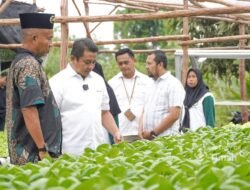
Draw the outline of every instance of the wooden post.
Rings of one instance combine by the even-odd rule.
[[[87,37],[91,38],[91,36],[89,30],[89,23],[85,22],[83,22],[83,26],[84,25]],[[84,1],[85,11],[85,15],[88,16],[89,16],[89,10],[88,3]],[[82,16],[80,11],[76,3],[75,4],[75,0],[72,0],[73,3],[80,17],[81,16]]]
[[[7,0],[1,5],[0,9],[0,13],[4,12],[4,11],[9,5],[13,0]]]
[[[182,62],[183,60],[182,71],[182,75],[181,79],[183,86],[185,83],[186,79],[187,71],[189,60],[188,49],[188,45],[182,45],[183,53],[183,58]],[[188,17],[183,17],[183,35],[188,35],[189,31],[189,26]],[[188,9],[188,0],[183,0],[184,5],[184,9]]]
[[[240,88],[240,93],[241,99],[242,101],[247,100],[247,91],[246,87],[245,70],[245,59],[240,59],[239,70]],[[248,111],[247,106],[241,106],[242,120],[243,124],[244,123],[248,121]],[[239,31],[240,35],[244,35],[245,33],[245,26],[244,24],[240,24],[239,27]],[[239,48],[242,49],[244,48],[245,44],[245,40],[239,40]]]
[[[68,26],[67,22],[63,22],[65,23],[61,23],[61,39],[60,56],[60,70],[64,69],[66,67],[67,61],[67,54],[68,38]],[[68,16],[68,1],[66,0],[61,0],[61,15],[64,16]]]
[[[85,11],[85,16],[89,16],[89,9],[88,2],[85,0],[83,0]],[[84,25],[86,29],[86,34],[88,38],[92,39],[91,35],[89,31],[89,23],[88,22],[84,22]]]

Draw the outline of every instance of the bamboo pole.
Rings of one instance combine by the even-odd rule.
[[[4,12],[4,11],[9,5],[13,0],[7,0],[1,5],[0,9],[0,13]]]
[[[72,0],[73,3],[77,11],[79,16],[82,16],[81,12],[78,7],[75,1],[76,0]],[[88,25],[87,27],[85,22],[83,22],[83,27],[84,25],[87,36],[91,36],[90,35],[88,28]]]
[[[247,99],[246,79],[245,76],[245,59],[240,59],[239,71],[240,87],[240,91],[241,99],[242,101],[246,101]],[[246,123],[248,120],[248,111],[247,106],[241,106],[242,120],[243,123]],[[240,35],[244,35],[245,33],[245,25],[241,24],[239,26],[239,31]],[[245,40],[243,39],[242,38],[239,42],[239,49],[240,49],[244,48],[245,44]]]
[[[169,36],[160,36],[152,37],[142,38],[126,39],[115,40],[105,41],[98,41],[94,42],[98,45],[117,44],[121,44],[136,43],[138,43],[152,42],[161,41],[176,41],[181,40],[188,39],[191,37],[187,35],[171,35]]]
[[[91,33],[103,22],[100,22],[96,24],[90,32]],[[117,6],[115,6],[109,13],[108,15],[111,15],[117,8]]]
[[[87,37],[91,39],[92,39],[91,34],[89,28],[89,23],[87,22],[83,22],[86,30]],[[88,3],[84,0],[83,0],[85,12],[85,16],[89,16],[89,8]]]
[[[56,17],[54,18],[54,22],[57,23],[66,23],[71,22],[69,23],[82,22],[107,22],[116,21],[137,20],[146,20],[163,19],[170,18],[185,17],[198,16],[207,15],[226,14],[245,13],[250,11],[250,6],[234,6],[236,7],[216,8],[210,8],[195,10],[183,10],[164,12],[151,13],[131,14],[112,15],[90,16],[72,16],[64,17],[66,16]],[[20,24],[19,23],[19,19],[1,19],[0,21],[0,25]]]
[[[217,42],[231,41],[234,40],[249,39],[250,37],[250,35],[237,35],[233,36],[226,36],[222,37],[206,38],[202,39],[190,40],[183,42],[178,43],[181,45],[187,45],[201,43]]]
[[[189,61],[188,48],[188,44],[184,44],[182,45],[183,53],[183,58],[182,73],[181,80],[183,85],[185,84],[186,80],[188,65]],[[188,35],[189,31],[189,26],[188,17],[184,17],[183,20],[183,35]],[[183,3],[184,9],[188,9],[188,0],[183,0]]]
[[[237,3],[236,5],[227,1],[215,0],[206,0],[206,2],[216,3],[222,5],[229,7],[237,6]],[[249,16],[247,15],[242,16],[244,15],[235,15],[240,19],[244,19],[242,20],[247,19],[249,19]],[[202,0],[197,0],[200,1],[204,1]]]
[[[14,49],[21,48],[22,44],[0,44],[0,48],[3,49]]]
[[[103,45],[113,44],[117,44],[140,43],[150,42],[165,41],[175,41],[187,39],[191,38],[187,35],[175,35],[171,36],[162,36],[152,37],[142,38],[124,39],[120,40],[102,41],[95,41],[96,45]],[[0,48],[7,48],[14,49],[22,46],[20,45],[22,44],[0,44]],[[60,47],[62,43],[61,41],[57,41],[52,43],[52,47]],[[68,47],[72,47],[73,41],[69,41],[68,43]]]
[[[209,47],[195,48],[191,48],[194,49],[200,49],[203,50],[201,49],[210,50],[234,50],[235,48],[235,50],[239,49],[239,46],[228,46],[224,47]],[[250,49],[250,46],[244,46],[244,49]]]
[[[151,13],[131,14],[111,15],[99,16],[79,17],[67,17],[69,18],[63,17],[57,17],[55,18],[55,22],[77,22],[81,21],[92,22],[97,22],[101,21],[104,22],[111,21],[115,21],[138,20],[146,20],[161,19],[170,18],[185,17],[196,16],[205,15],[226,14],[244,13],[250,11],[250,6],[234,6],[236,7],[216,8],[210,8],[195,10],[183,10],[164,12]]]
[[[64,69],[66,67],[67,61],[67,54],[68,38],[68,24],[66,23],[61,23],[61,40],[60,55],[60,70]],[[68,0],[61,0],[61,15],[66,16],[68,16]]]
[[[227,16],[227,17],[223,15],[221,17],[217,16],[196,16],[191,18],[194,18],[203,19],[216,20],[230,22],[237,23],[246,24],[250,24],[250,20],[246,21],[248,20],[243,20],[235,18],[234,18],[231,16]]]
[[[145,50],[133,50],[133,53],[137,54],[146,53],[150,53],[154,51],[156,49],[149,49]],[[115,53],[119,50],[99,50],[98,53]],[[173,53],[177,50],[173,49],[161,49],[161,51],[168,53]]]
[[[226,47],[209,47],[197,48],[193,48],[191,49],[206,50],[221,50],[230,49],[234,49],[236,50],[240,48],[237,46],[228,46]],[[0,49],[16,49],[21,47],[21,44],[0,44]],[[60,47],[61,42],[59,41],[52,43],[52,47]],[[68,47],[72,47],[73,41],[71,41],[68,43]],[[244,46],[244,49],[250,49],[250,46]],[[108,52],[113,50],[107,50]],[[147,50],[141,50],[144,52]],[[171,49],[168,50],[171,52]],[[173,50],[173,52],[175,51],[177,50]],[[159,41],[161,41],[160,39]],[[164,39],[163,41],[165,41]],[[136,44],[136,41],[135,42]],[[149,51],[150,53],[150,50]]]
[[[192,4],[197,7],[201,8],[205,8],[205,6],[199,3],[195,0],[189,0],[191,4]]]

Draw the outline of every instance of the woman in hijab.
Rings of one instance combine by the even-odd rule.
[[[191,68],[188,72],[185,87],[186,94],[184,102],[185,109],[185,113],[182,126],[181,127],[181,131],[184,132],[189,131],[187,130],[194,131],[201,127],[207,126],[214,127],[215,120],[214,99],[214,98],[208,87],[204,84],[200,70],[199,70],[195,68]]]

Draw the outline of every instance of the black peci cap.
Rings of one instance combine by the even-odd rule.
[[[22,29],[34,28],[45,29],[53,29],[53,22],[54,14],[38,13],[21,13],[23,14],[19,14],[21,26]]]

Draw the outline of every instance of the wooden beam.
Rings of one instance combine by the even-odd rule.
[[[240,93],[241,99],[242,101],[246,101],[247,99],[246,79],[245,76],[246,71],[245,68],[245,59],[240,59],[239,70],[240,89]],[[247,106],[241,106],[242,120],[243,123],[246,123],[248,120],[248,110]],[[239,31],[240,35],[244,35],[245,33],[245,26],[244,24],[240,24],[239,27]],[[245,39],[241,39],[240,41],[239,39],[239,49],[243,48],[245,45],[246,41]]]
[[[154,42],[159,41],[175,41],[188,39],[191,37],[187,35],[171,35],[169,36],[160,36],[152,37],[142,38],[126,39],[113,40],[107,41],[96,41],[95,43],[98,45],[116,44],[120,44],[137,43]]]
[[[0,9],[0,13],[4,12],[4,11],[9,5],[13,0],[6,0],[2,5],[1,3]]]
[[[61,40],[62,38],[60,49],[60,70],[64,69],[66,67],[67,63],[67,55],[68,39],[68,24],[66,23],[61,23]],[[67,16],[68,14],[68,0],[61,0],[61,15]]]
[[[86,33],[88,38],[92,39],[91,34],[89,28],[89,23],[87,22],[83,22],[85,27]],[[89,16],[89,8],[88,3],[84,0],[83,0],[85,13],[85,16]]]
[[[21,48],[22,44],[0,44],[0,48],[3,49],[14,49]]]
[[[64,17],[66,16],[56,17],[54,18],[54,22],[57,23],[66,23],[71,22],[69,23],[82,22],[107,22],[116,21],[137,20],[148,20],[163,19],[170,18],[187,17],[196,16],[207,15],[226,14],[245,13],[250,12],[250,6],[234,6],[236,7],[216,8],[210,8],[194,10],[183,10],[164,12],[151,13],[131,14],[110,15],[92,16],[72,16]],[[20,24],[19,23],[19,19],[1,19],[0,21],[0,25]]]
[[[154,51],[156,49],[149,49],[145,50],[133,50],[133,53],[138,54],[145,53],[149,53]],[[115,53],[119,50],[99,50],[98,54],[99,53]],[[177,50],[173,49],[161,49],[161,51],[168,53],[173,53]]]
[[[250,20],[246,21],[246,20],[239,19],[231,16],[232,15],[228,16],[227,14],[227,18],[225,15],[220,15],[222,16],[196,16],[191,18],[195,18],[202,19],[214,20],[223,21],[236,23],[249,24],[250,24]]]
[[[94,26],[90,32],[91,33],[103,22],[100,22],[98,23]],[[115,6],[109,13],[108,15],[111,15],[117,8],[117,6]]]
[[[187,75],[187,71],[189,62],[188,47],[188,44],[184,44],[182,45],[183,53],[183,57],[182,62],[183,60],[182,67],[182,71],[181,80],[183,85],[185,85]],[[188,35],[189,31],[189,22],[188,17],[183,17],[183,35]],[[183,3],[184,9],[188,9],[188,0],[183,0]]]
[[[233,36],[228,36],[220,37],[208,38],[200,39],[190,40],[178,43],[181,45],[187,45],[201,43],[217,42],[231,41],[234,40],[249,39],[250,37],[250,35],[237,35]]]
[[[162,36],[152,37],[142,38],[124,39],[120,40],[102,41],[95,41],[95,44],[98,45],[118,44],[140,43],[152,42],[163,41],[177,41],[186,39],[190,39],[190,36],[186,35],[173,35],[171,36]],[[21,47],[21,44],[0,44],[0,48],[6,48],[13,49]],[[52,43],[52,47],[59,47],[61,46],[61,42],[59,41]],[[72,47],[73,41],[69,41],[68,43],[68,47]]]
[[[55,22],[80,22],[78,21],[95,22],[117,21],[134,20],[145,20],[164,19],[168,18],[187,17],[194,16],[207,15],[226,14],[245,13],[250,11],[250,6],[234,6],[236,7],[216,8],[210,8],[195,10],[182,10],[166,12],[149,13],[143,14],[145,13],[139,14],[131,14],[111,15],[99,16],[79,17],[55,17]]]

